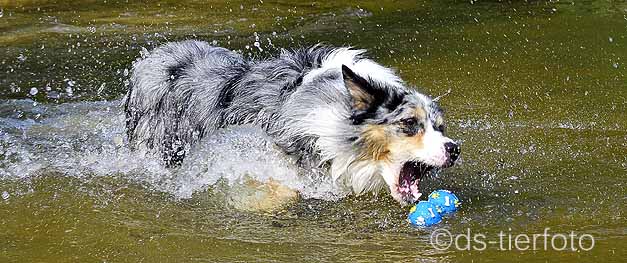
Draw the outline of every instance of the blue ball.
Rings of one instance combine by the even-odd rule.
[[[460,200],[456,195],[451,192],[447,190],[437,190],[433,192],[428,196],[428,201],[436,206],[438,213],[445,214],[455,212],[461,204]]]
[[[411,224],[419,226],[430,226],[439,223],[442,219],[440,215],[437,211],[435,205],[427,201],[421,201],[411,208],[408,216],[408,220]]]

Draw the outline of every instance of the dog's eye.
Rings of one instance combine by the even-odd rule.
[[[402,132],[408,135],[409,136],[413,136],[422,131],[423,127],[424,128],[422,123],[419,123],[417,119],[415,118],[406,118],[408,119],[403,119],[400,121],[401,127]]]
[[[406,127],[408,127],[416,125],[417,121],[415,118],[406,118],[401,120],[401,124]]]

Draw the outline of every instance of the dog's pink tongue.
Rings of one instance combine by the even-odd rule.
[[[416,201],[418,198],[422,195],[419,191],[418,187],[418,183],[416,182],[415,182],[411,184],[410,189],[411,193]]]

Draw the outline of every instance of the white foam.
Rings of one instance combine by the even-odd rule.
[[[124,117],[118,102],[93,102],[71,103],[56,105],[37,104],[28,100],[4,101],[0,107],[0,178],[25,178],[52,170],[60,172],[64,175],[87,179],[96,176],[121,176],[146,184],[153,189],[170,193],[179,198],[188,198],[197,192],[202,192],[223,178],[230,184],[239,182],[246,176],[264,182],[271,179],[300,192],[305,198],[338,199],[347,193],[335,186],[329,177],[316,175],[303,170],[297,166],[292,158],[287,156],[276,147],[260,128],[251,126],[238,126],[218,131],[204,139],[187,157],[181,167],[173,169],[165,168],[156,156],[133,152],[127,148],[124,130]]]

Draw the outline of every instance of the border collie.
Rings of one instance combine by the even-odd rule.
[[[390,69],[382,66],[364,56],[365,51],[344,47],[335,48],[321,45],[295,50],[282,50],[278,57],[265,60],[252,60],[228,49],[212,46],[205,42],[190,40],[163,45],[134,62],[128,93],[125,99],[126,126],[130,147],[160,154],[168,166],[175,166],[181,163],[189,150],[205,136],[210,136],[213,131],[230,125],[251,124],[260,126],[283,151],[297,157],[300,165],[327,169],[333,178],[351,188],[356,195],[388,187],[393,198],[402,204],[414,203],[420,196],[418,185],[421,178],[433,169],[453,166],[460,153],[458,145],[444,134],[445,128],[443,113],[435,101],[408,86]]]

